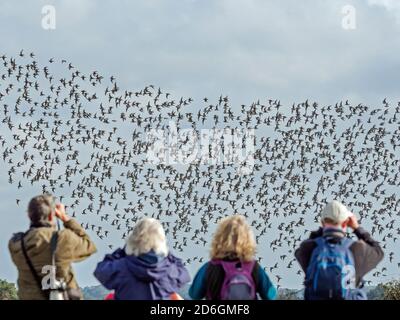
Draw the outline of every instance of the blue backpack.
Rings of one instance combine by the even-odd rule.
[[[319,237],[314,240],[317,246],[313,251],[306,273],[304,300],[366,300],[365,293],[356,288],[356,276],[354,260],[350,247],[353,243],[353,240],[344,237],[338,241],[333,242],[330,237]]]

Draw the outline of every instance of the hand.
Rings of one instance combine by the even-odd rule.
[[[56,217],[60,219],[61,221],[66,222],[70,220],[70,217],[66,215],[65,207],[64,205],[60,203],[61,204],[56,204],[55,213]]]
[[[359,228],[359,224],[355,215],[353,214],[352,216],[348,218],[347,226],[352,229],[355,230],[358,228]]]

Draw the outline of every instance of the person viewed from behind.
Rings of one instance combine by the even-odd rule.
[[[166,237],[162,225],[158,220],[151,218],[144,218],[138,222],[131,233],[127,238],[125,247],[117,249],[114,253],[106,255],[103,261],[98,264],[94,272],[95,276],[103,286],[110,290],[114,290],[114,300],[170,300],[171,296],[191,280],[188,272],[184,266],[182,261],[169,252],[167,245]]]
[[[254,258],[256,248],[256,244],[253,233],[250,227],[243,216],[239,215],[235,215],[221,220],[218,226],[211,245],[211,260],[203,265],[198,271],[190,288],[189,293],[192,299],[227,300],[250,300],[257,299],[257,294],[263,299],[273,300],[276,296],[277,292],[264,270]]]
[[[300,247],[295,251],[295,255],[305,274],[305,288],[304,299],[309,300],[362,300],[366,299],[366,295],[361,289],[363,276],[376,267],[383,258],[384,254],[378,242],[373,239],[369,233],[360,226],[355,215],[339,202],[335,200],[326,205],[322,212],[321,222],[322,226],[316,231],[312,232],[309,239],[301,243]],[[351,228],[358,239],[356,241],[346,236],[346,229]]]
[[[44,266],[52,266],[52,246],[53,246],[56,277],[54,280],[61,281],[65,286],[63,293],[63,299],[83,299],[72,268],[71,263],[83,260],[96,252],[96,247],[79,223],[72,219],[66,214],[64,204],[55,204],[55,199],[50,195],[40,195],[31,199],[28,206],[28,214],[30,221],[30,229],[24,233],[16,233],[9,242],[9,249],[12,259],[18,270],[18,295],[21,300],[45,300],[49,299],[50,292],[46,286],[43,286],[44,278],[49,275],[49,270]],[[56,219],[60,219],[64,224],[64,229],[57,231],[56,226]]]

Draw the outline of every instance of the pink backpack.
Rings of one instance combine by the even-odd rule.
[[[210,263],[214,265],[220,265],[223,267],[225,274],[223,283],[221,288],[220,295],[220,300],[254,300],[256,297],[256,291],[255,284],[254,280],[252,276],[252,271],[256,262],[254,261],[247,262],[235,261],[211,260]]]

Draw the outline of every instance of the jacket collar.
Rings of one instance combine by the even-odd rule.
[[[154,264],[159,262],[163,260],[165,257],[166,256],[156,254],[152,249],[151,251],[147,252],[147,253],[139,255],[138,258],[139,259],[145,262],[150,264]]]
[[[329,237],[342,238],[346,236],[345,232],[342,229],[333,227],[328,227],[323,229],[323,237]]]
[[[39,222],[33,223],[31,222],[29,230],[30,229],[46,227],[54,228],[55,226],[53,225],[49,222]]]

